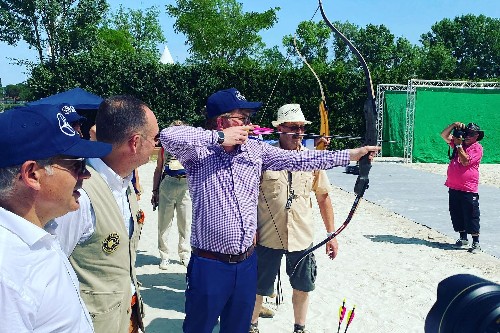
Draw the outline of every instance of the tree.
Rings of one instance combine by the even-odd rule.
[[[135,10],[131,9],[125,10],[120,4],[120,6],[116,13],[111,15],[111,17],[107,23],[108,29],[112,28],[126,35],[127,33],[131,38],[131,45],[137,50],[146,51],[158,55],[157,44],[166,42],[165,38],[158,19],[159,13],[157,7],[151,7],[144,10]]]
[[[429,48],[426,49],[419,62],[418,69],[419,77],[423,79],[434,79],[451,80],[456,79],[457,67],[457,62],[448,48],[441,43],[438,43]]]
[[[289,57],[285,57],[279,50],[278,46],[274,46],[271,48],[266,48],[256,57],[255,62],[262,67],[278,69],[291,66],[289,59]]]
[[[328,53],[329,52],[327,43],[332,33],[329,27],[322,21],[317,23],[310,21],[304,21],[299,23],[298,27],[297,27],[295,36],[288,35],[283,38],[283,44],[291,54],[296,54],[298,63],[302,63],[302,59],[299,59],[294,46],[294,36],[295,38],[295,43],[301,55],[305,58],[307,62],[311,64],[315,62],[325,63],[327,61]]]
[[[344,35],[349,39],[362,55],[366,62],[371,73],[372,77],[374,83],[406,83],[408,79],[414,76],[417,69],[420,53],[420,49],[416,46],[412,45],[406,38],[400,37],[396,38],[385,25],[378,25],[368,24],[364,29],[348,22],[342,23],[334,23]],[[337,36],[335,36],[333,48],[335,51],[335,63],[343,62],[349,68],[361,74],[360,62],[347,46],[347,44]]]
[[[98,43],[97,48],[104,50],[108,50],[119,51],[126,53],[133,52],[135,51],[134,44],[134,40],[132,35],[128,31],[116,30],[111,28],[103,27],[99,29],[98,36]]]
[[[28,87],[24,84],[20,83],[15,85],[11,84],[6,86],[5,89],[5,97],[8,98],[12,99],[15,103],[19,100],[26,100],[28,96],[29,92]]]
[[[47,60],[54,62],[61,57],[64,57],[90,47],[95,44],[98,26],[108,8],[106,0],[45,0],[35,1],[13,0],[0,0],[0,40],[15,46],[20,40],[24,40],[29,46],[35,48],[38,54],[38,58],[41,63]],[[48,49],[47,56],[43,53]]]
[[[425,34],[421,35],[421,41],[424,46],[425,59],[423,60],[424,72],[430,70],[429,66],[429,62],[437,60],[438,55],[446,56],[445,61],[440,61],[448,66],[442,69],[446,74],[450,70],[454,70],[448,78],[453,79],[469,79],[467,80],[497,78],[500,76],[500,19],[487,17],[483,15],[477,16],[470,14],[459,17],[455,17],[453,20],[447,19],[443,19],[432,26],[431,31]],[[454,67],[449,63],[450,55],[455,61]],[[427,72],[428,75],[433,72]]]
[[[176,0],[176,5],[166,5],[167,13],[176,19],[174,26],[176,32],[184,33],[187,38],[186,45],[189,45],[189,52],[191,56],[188,62],[217,62],[221,61],[229,64],[233,64],[258,54],[265,46],[258,32],[264,29],[269,29],[276,23],[278,7],[266,11],[262,13],[254,12],[243,13],[241,4],[233,0]]]

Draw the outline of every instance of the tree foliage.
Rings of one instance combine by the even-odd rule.
[[[68,56],[95,44],[98,26],[101,22],[108,8],[106,0],[40,0],[36,1],[14,0],[0,0],[0,40],[14,46],[23,39],[30,47],[36,48],[39,62],[49,61],[56,62],[59,58]],[[50,51],[45,53],[45,49]]]
[[[207,63],[223,62],[229,64],[233,64],[257,55],[265,46],[259,33],[262,29],[269,29],[276,23],[278,7],[270,9],[262,13],[254,12],[243,12],[242,5],[235,0],[177,0],[175,5],[166,5],[167,13],[176,19],[174,26],[176,32],[183,33],[187,39],[186,43],[189,47],[189,52],[191,56],[187,61],[191,63]]]
[[[125,35],[129,34],[132,47],[137,50],[146,51],[150,52],[158,55],[157,44],[166,42],[166,40],[160,25],[158,17],[159,15],[159,11],[157,7],[151,7],[144,10],[124,9],[121,4],[116,13],[112,14],[107,23],[107,28],[115,29]]]
[[[18,100],[26,100],[29,96],[29,91],[27,85],[22,83],[18,83],[20,84],[13,84],[7,85],[4,89],[4,94],[5,98],[7,98],[12,99],[15,104]]]
[[[469,14],[452,19],[444,19],[433,25],[431,31],[421,35],[421,41],[424,46],[424,56],[422,60],[422,76],[431,77],[437,73],[446,76],[450,79],[466,79],[471,80],[496,78],[500,77],[500,19],[487,17],[483,15],[476,16]],[[437,65],[431,62],[438,60]],[[439,60],[440,54],[444,59]]]
[[[329,51],[328,48],[328,41],[332,33],[329,27],[322,21],[317,23],[310,21],[304,21],[299,23],[295,35],[288,35],[283,38],[283,44],[291,54],[296,54],[296,63],[302,63],[302,60],[298,56],[295,49],[295,44],[300,53],[306,60],[309,64],[316,63],[326,63]]]

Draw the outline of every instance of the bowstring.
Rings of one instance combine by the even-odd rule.
[[[259,125],[262,121],[266,110],[276,89],[278,83],[281,75],[283,71],[285,65],[288,61],[293,53],[292,51],[287,51],[287,56],[285,59],[278,68],[279,72],[278,71],[278,76],[276,79],[270,94],[262,109],[261,114],[261,116],[259,120]],[[320,8],[319,4],[314,13],[308,21],[312,21]],[[324,100],[324,97],[322,87],[320,82],[321,91],[323,98]],[[300,52],[297,51],[296,47],[294,47],[297,53],[301,56]],[[294,44],[295,42],[295,33],[294,35]]]

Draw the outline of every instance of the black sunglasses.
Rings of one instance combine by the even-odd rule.
[[[57,158],[52,161],[52,163],[56,163],[59,161],[69,161],[73,162],[72,167],[68,168],[63,167],[59,166],[60,169],[64,169],[76,174],[79,175],[85,174],[88,171],[86,167],[87,163],[85,158]],[[59,167],[52,164],[53,167],[57,168]]]
[[[293,131],[293,132],[304,131],[305,131],[305,126],[303,125],[298,125],[290,126],[282,124],[281,126],[285,127]]]

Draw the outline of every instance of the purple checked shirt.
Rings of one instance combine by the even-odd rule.
[[[268,170],[310,171],[348,165],[350,160],[348,150],[336,151],[294,151],[277,148],[258,140],[251,139],[228,154],[217,142],[218,136],[216,131],[207,130],[186,126],[172,126],[161,131],[160,139],[164,149],[177,157],[186,170],[189,188],[192,200],[193,213],[191,245],[200,249],[228,254],[241,254],[252,245],[257,226],[257,207],[261,172]]]

